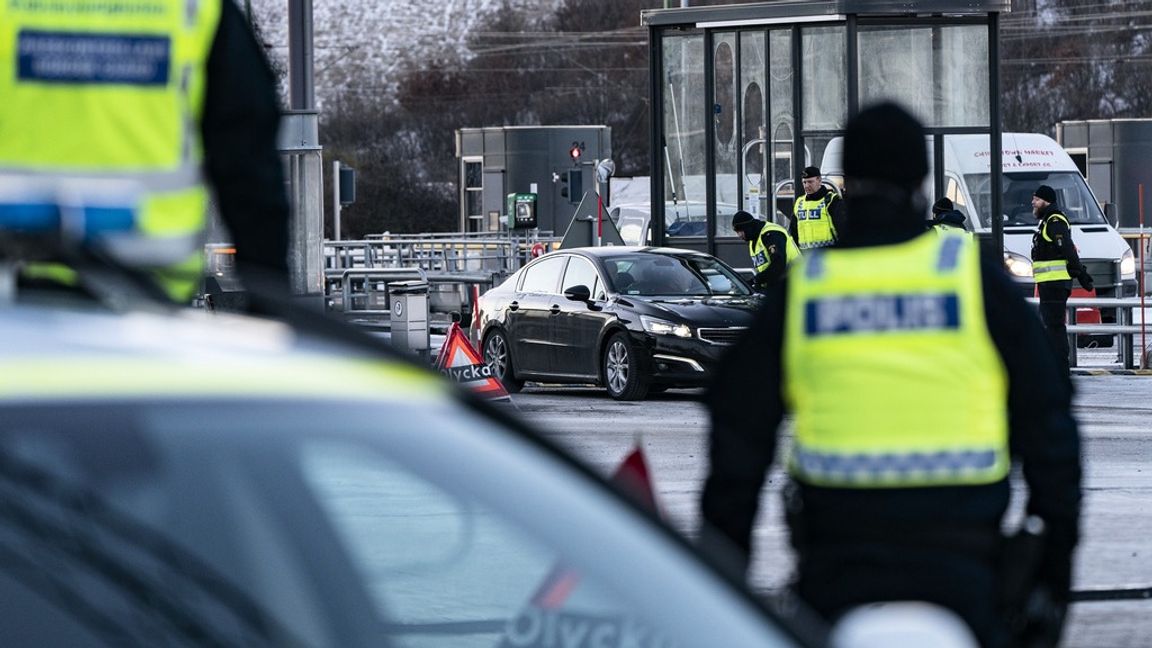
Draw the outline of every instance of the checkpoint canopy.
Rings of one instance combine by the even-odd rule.
[[[863,107],[882,100],[895,100],[919,118],[933,141],[929,148],[942,157],[944,136],[983,134],[999,142],[1001,133],[998,41],[1000,15],[1010,10],[1010,0],[785,0],[750,4],[645,10],[641,16],[650,38],[651,213],[654,244],[707,251],[739,267],[749,264],[746,248],[730,227],[732,214],[742,209],[785,226],[800,185],[799,175],[806,166],[820,166],[829,143],[842,135],[847,121]],[[1001,174],[991,174],[987,213],[1000,213]],[[929,198],[946,194],[943,160],[935,160]],[[992,218],[993,245],[1003,248],[1003,224]],[[1001,146],[990,146],[991,168],[1001,167]],[[706,221],[689,227],[685,221]]]

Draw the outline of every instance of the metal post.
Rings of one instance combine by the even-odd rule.
[[[989,57],[989,89],[990,101],[989,105],[990,137],[990,210],[989,216],[995,255],[1002,256],[1004,251],[1004,238],[1002,208],[1003,175],[1002,154],[1003,145],[1000,100],[999,13],[989,13],[989,33],[988,37]]]
[[[313,66],[313,25],[312,0],[288,0],[289,40],[290,106],[291,110],[310,110],[315,108]]]
[[[340,182],[339,178],[341,165],[341,161],[333,161],[332,173],[333,201],[332,205],[333,213],[333,240],[337,241],[341,240],[341,205]]]

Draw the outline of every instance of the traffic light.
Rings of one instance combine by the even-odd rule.
[[[569,151],[570,158],[572,159],[573,163],[578,163],[580,156],[581,158],[582,150],[579,143],[574,142],[570,148]]]
[[[564,183],[561,195],[567,197],[570,204],[579,204],[582,199],[584,194],[583,183],[583,173],[581,169],[575,169],[567,171],[564,175]]]
[[[559,174],[559,180],[560,186],[559,193],[562,198],[569,198],[570,191],[569,190],[569,175],[566,171]]]

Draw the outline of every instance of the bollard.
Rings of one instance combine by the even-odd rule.
[[[390,311],[390,333],[392,346],[402,352],[409,353],[423,358],[427,356],[429,349],[428,302],[428,283],[422,280],[394,282],[389,284]]]

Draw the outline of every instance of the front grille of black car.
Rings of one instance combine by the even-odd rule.
[[[702,328],[698,329],[698,336],[703,340],[712,344],[725,345],[729,345],[734,344],[739,337],[747,330],[747,327],[728,327],[724,328]]]

